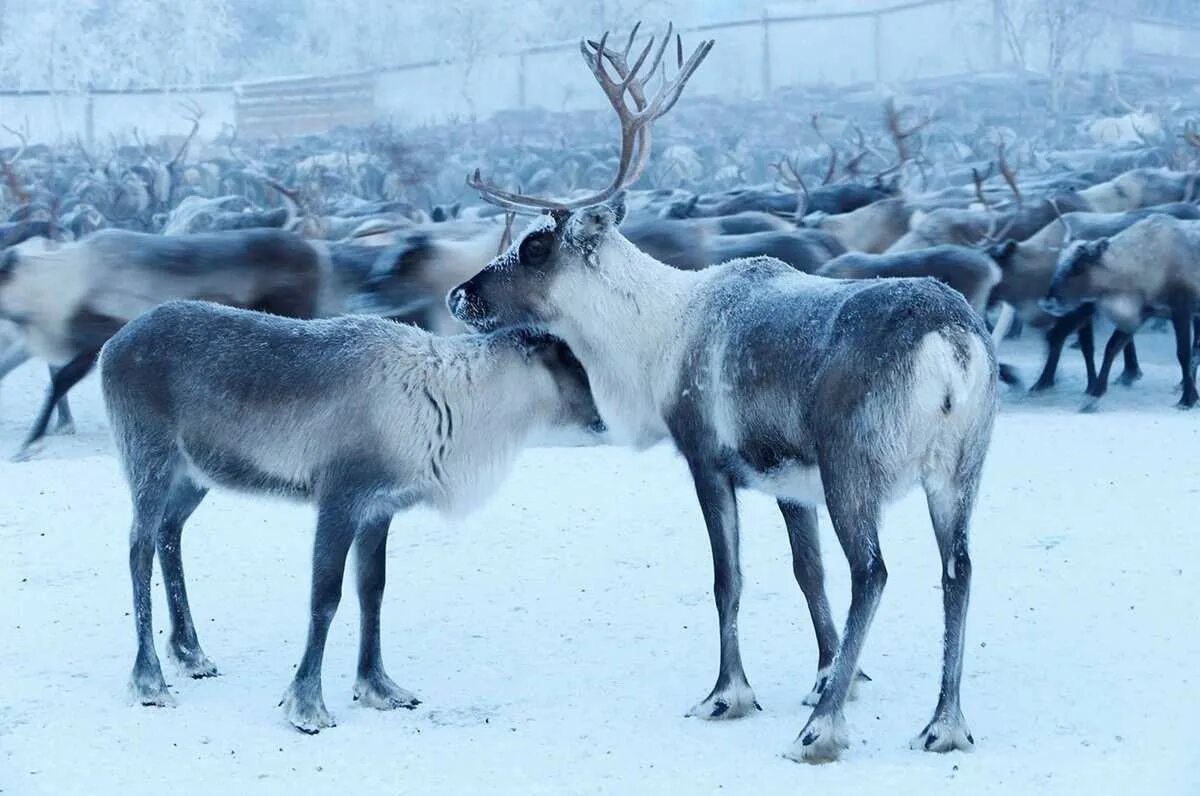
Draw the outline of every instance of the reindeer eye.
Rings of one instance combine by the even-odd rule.
[[[546,235],[533,235],[522,242],[520,249],[520,259],[522,263],[536,266],[541,265],[548,259],[551,251],[551,243]]]

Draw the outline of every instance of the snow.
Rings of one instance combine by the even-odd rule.
[[[35,461],[0,466],[0,792],[18,794],[211,792],[246,793],[757,793],[1198,793],[1200,785],[1195,709],[1200,703],[1200,615],[1197,605],[1200,415],[1173,410],[1178,375],[1168,338],[1141,339],[1147,379],[1132,388],[1115,386],[1097,414],[1078,414],[1081,382],[1076,352],[1065,352],[1059,388],[1050,396],[1004,400],[973,529],[974,582],[962,703],[977,751],[940,756],[910,751],[907,743],[931,717],[939,682],[941,621],[940,574],[923,499],[915,492],[889,511],[881,537],[890,578],[861,663],[872,679],[846,711],[852,746],[840,763],[810,768],[782,759],[809,712],[801,705],[816,672],[812,629],[792,575],[783,523],[770,500],[750,493],[741,498],[745,587],[740,624],[746,668],[765,712],[731,723],[685,719],[685,710],[708,692],[717,671],[717,635],[707,540],[682,461],[663,445],[640,454],[622,449],[530,450],[490,505],[463,521],[448,523],[422,511],[399,516],[393,524],[384,612],[384,653],[392,678],[425,701],[415,712],[382,713],[352,704],[358,609],[349,583],[328,643],[324,697],[339,726],[308,738],[287,727],[276,705],[299,661],[306,627],[312,514],[307,507],[225,493],[212,494],[188,526],[183,547],[201,643],[222,672],[216,680],[184,681],[165,668],[179,704],[171,710],[127,706],[124,689],[135,651],[127,564],[128,497],[113,459],[94,377],[75,393],[79,436],[55,439]],[[30,365],[13,374],[0,392],[0,451],[15,451],[46,380],[41,368]],[[822,534],[833,610],[842,617],[848,602],[846,566],[823,514]],[[1039,344],[1030,338],[1005,355],[1033,379]],[[165,641],[166,611],[156,576],[155,628]]]

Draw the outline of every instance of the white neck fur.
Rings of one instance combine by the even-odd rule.
[[[688,317],[694,292],[703,279],[702,273],[681,271],[652,259],[615,231],[589,257],[590,262],[557,277],[551,289],[550,303],[561,310],[559,317],[550,323],[550,330],[567,342],[588,372],[594,398],[614,440],[642,449],[656,443],[667,435],[664,413],[677,387],[680,360],[687,340]]]

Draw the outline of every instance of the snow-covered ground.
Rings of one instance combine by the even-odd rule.
[[[813,678],[816,654],[812,631],[791,573],[784,526],[770,500],[748,493],[742,500],[745,589],[741,626],[746,667],[765,712],[733,723],[704,723],[682,714],[712,686],[718,653],[708,544],[683,463],[665,446],[640,454],[618,449],[532,450],[490,505],[465,521],[450,523],[422,511],[399,516],[392,527],[383,650],[393,678],[425,700],[415,712],[379,713],[351,703],[358,609],[349,588],[328,642],[325,698],[339,725],[312,738],[288,727],[276,705],[300,657],[306,627],[312,518],[308,508],[225,493],[209,496],[184,534],[189,587],[202,642],[223,676],[198,682],[171,676],[177,709],[128,707],[124,689],[134,651],[127,564],[128,497],[113,458],[94,377],[75,393],[79,436],[55,439],[34,462],[0,465],[0,791],[7,793],[689,793],[1200,793],[1200,596],[1200,414],[1173,410],[1178,375],[1167,339],[1144,342],[1147,378],[1131,390],[1116,386],[1099,414],[1077,414],[1081,384],[1076,353],[1066,352],[1060,386],[1053,396],[1005,399],[973,528],[974,583],[963,699],[978,750],[939,757],[908,750],[907,743],[931,715],[938,687],[942,617],[935,546],[921,496],[915,492],[888,513],[882,538],[890,579],[864,654],[863,667],[874,679],[846,712],[854,744],[839,764],[805,768],[781,757],[808,715],[801,702]],[[45,384],[42,369],[28,365],[5,382],[0,400],[0,450],[14,451]],[[848,602],[846,566],[826,521],[822,530],[833,605],[840,615]],[[1009,354],[1032,378],[1039,348],[1031,339]],[[166,632],[165,606],[156,580],[156,628]]]

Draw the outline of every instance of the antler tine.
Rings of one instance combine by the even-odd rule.
[[[1016,176],[1011,167],[1008,163],[1005,156],[1005,147],[1001,143],[998,148],[998,167],[1006,182],[1014,194],[1019,205],[1023,203],[1023,198],[1016,180]]]
[[[889,98],[885,104],[885,124],[892,138],[897,150],[898,162],[882,171],[877,176],[881,176],[898,170],[913,157],[907,141],[931,123],[932,118],[928,117],[906,130],[902,128],[900,112],[896,108],[894,98]]]
[[[1061,245],[1065,247],[1071,240],[1073,236],[1070,227],[1061,210],[1055,197],[1051,197],[1047,200],[1057,219],[1063,228],[1063,240]]]
[[[190,146],[200,128],[200,123],[203,116],[203,111],[197,104],[191,116],[187,117],[192,121],[192,128],[177,152],[168,165],[168,169],[176,166],[187,153]]]
[[[986,208],[990,208],[990,204],[985,197],[983,187],[983,183],[993,175],[995,164],[989,162],[986,174],[981,175],[977,168],[972,167],[972,173],[976,196],[980,203]]]
[[[641,53],[632,66],[628,68],[621,85],[623,89],[628,89],[637,78],[638,73],[652,49],[655,42],[655,37],[651,36],[646,46]],[[653,75],[657,67],[657,58],[655,63],[651,68],[649,74]],[[606,56],[613,60],[614,54]],[[613,67],[616,68],[616,62]]]
[[[513,227],[517,213],[513,210],[506,210],[505,215],[505,226],[497,249],[496,256],[498,256],[506,250],[512,243],[512,237]]]
[[[605,51],[607,42],[609,35],[609,31],[604,31],[600,40],[595,46],[597,53],[601,53]],[[607,77],[607,73],[603,70],[603,65],[599,64],[600,71]]]
[[[624,57],[628,58],[630,51],[642,24],[639,19],[634,25],[630,33],[625,47],[623,53]]]
[[[810,199],[809,190],[801,175],[796,160],[790,156],[784,156],[777,162],[770,164],[778,173],[783,183],[797,193],[797,209],[794,215],[796,219],[802,218],[806,213],[806,209]]]
[[[815,133],[822,143],[832,148],[832,146],[826,138],[820,128],[820,112],[813,112],[810,116],[810,125]]]
[[[993,216],[990,222],[988,231],[980,242],[980,245],[1000,242],[1005,238],[1015,225],[1019,218],[1020,211],[1023,206],[1023,197],[1018,186],[1015,174],[1005,158],[1005,146],[1001,143],[998,147],[998,156],[997,167],[1017,199],[1017,204],[1005,226],[998,233],[994,232],[997,217]]]
[[[483,199],[489,203],[506,210],[526,214],[542,210],[563,210],[570,209],[566,204],[510,192],[485,182],[482,178],[479,168],[465,181],[468,187],[478,192]]]
[[[835,175],[838,158],[838,154],[837,150],[831,148],[831,153],[830,162],[822,183],[824,185],[828,185]]]
[[[28,131],[14,128],[4,123],[0,127],[17,138],[19,142],[19,146],[16,152],[11,158],[4,162],[5,168],[10,167],[18,161],[27,147]]]
[[[617,116],[621,127],[621,143],[617,171],[609,186],[592,195],[567,202],[559,202],[506,191],[484,181],[478,169],[467,180],[467,185],[478,192],[485,201],[515,212],[528,212],[538,210],[570,210],[602,202],[637,181],[650,158],[651,124],[671,109],[680,97],[683,87],[716,42],[704,41],[685,64],[682,59],[681,40],[677,41],[681,65],[679,74],[669,83],[664,79],[664,85],[651,101],[647,102],[643,81],[639,77],[652,50],[655,54],[646,74],[652,77],[657,71],[675,28],[669,25],[656,50],[653,36],[630,68],[626,59],[631,52],[641,23],[635,26],[623,51],[608,50],[607,43],[609,35],[606,31],[598,42],[582,38],[579,47],[585,63],[593,74]],[[603,63],[607,60],[617,74],[615,81]],[[627,93],[632,100],[633,110],[626,100]]]
[[[659,93],[646,111],[651,121],[660,117],[672,109],[681,95],[683,89],[695,71],[707,56],[715,44],[715,40],[705,40],[700,44],[680,70],[676,78]]]
[[[665,53],[666,48],[669,44],[671,39],[673,28],[672,24],[668,22],[668,27],[666,32],[662,39],[649,68],[646,73],[648,79],[653,77],[658,70],[660,64]],[[654,41],[652,36],[651,42]]]
[[[603,55],[623,79],[623,85],[628,85],[628,92],[633,101],[637,111],[642,111],[647,105],[642,80],[634,79],[640,63],[629,69],[623,56],[607,50]],[[652,129],[648,124],[638,128],[637,139],[637,157],[627,179],[623,180],[624,185],[635,184],[645,169],[651,151]]]

